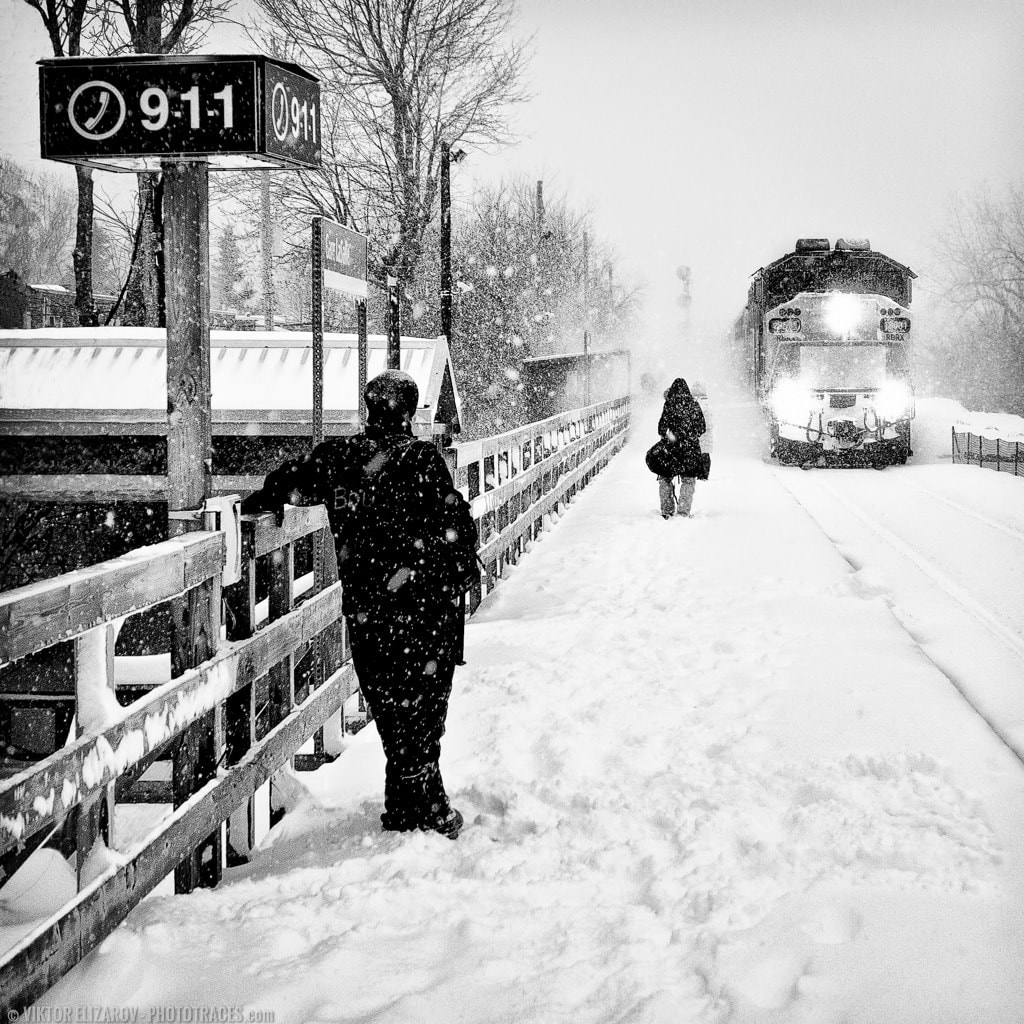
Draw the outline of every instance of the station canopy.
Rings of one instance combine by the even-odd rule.
[[[0,331],[0,435],[156,435],[166,433],[167,407],[166,368],[166,331],[154,328],[107,327]],[[210,331],[212,431],[216,435],[299,435],[311,433],[313,381],[312,336],[310,332]],[[401,369],[410,374],[419,388],[420,402],[413,428],[418,435],[453,433],[460,429],[460,404],[449,352],[445,339],[401,338]],[[326,334],[324,341],[324,431],[327,436],[358,431],[358,355],[356,334]],[[368,380],[386,369],[387,342],[385,336],[370,335],[367,346]]]

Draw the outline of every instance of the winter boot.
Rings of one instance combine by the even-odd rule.
[[[463,816],[457,809],[451,808],[444,817],[436,820],[432,823],[420,825],[422,829],[435,831],[451,840],[457,839],[464,824]]]

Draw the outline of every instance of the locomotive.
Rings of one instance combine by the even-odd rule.
[[[798,238],[794,250],[753,273],[746,308],[737,325],[744,336],[752,382],[769,426],[771,455],[782,464],[817,465],[852,464],[880,466],[905,462],[911,453],[911,423],[915,410],[909,355],[913,271],[871,247],[868,240],[838,239],[832,249],[827,238]]]

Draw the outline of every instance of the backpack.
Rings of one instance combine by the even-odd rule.
[[[479,542],[479,530],[472,516],[470,504],[459,491],[454,490],[446,496],[442,516],[443,537],[447,547],[443,549],[447,556],[441,563],[441,571],[446,581],[459,594],[478,582],[483,564],[478,554]]]
[[[416,521],[411,531],[401,513],[409,508],[406,488],[411,479],[401,471],[408,463],[412,441],[395,446],[362,492],[346,524],[342,581],[354,602],[364,608],[381,603],[418,607],[459,596],[479,578],[478,531],[467,500],[453,487],[446,495],[443,502],[428,509],[426,519]]]

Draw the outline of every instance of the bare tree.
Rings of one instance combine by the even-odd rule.
[[[108,314],[108,322],[121,319],[121,312],[135,253],[138,234],[139,217],[137,196],[127,205],[98,189],[96,196],[95,210],[94,276],[97,282],[97,288],[106,290],[116,296],[117,300],[114,307]]]
[[[76,302],[80,323],[84,326],[95,325],[98,319],[93,298],[92,275],[93,190],[92,169],[76,164],[76,176],[78,200],[73,256]],[[24,0],[30,7],[38,12],[49,37],[54,57],[81,56],[83,34],[96,17],[98,0]]]
[[[76,218],[76,195],[55,176],[32,174],[10,160],[0,157],[0,267],[15,270],[22,279],[42,283],[71,284],[68,261]]]
[[[98,15],[97,33],[104,43],[104,49],[112,55],[127,53],[187,53],[195,51],[205,40],[211,27],[215,24],[231,20],[232,0],[127,0],[101,0]]]
[[[594,348],[615,349],[630,335],[636,319],[637,293],[610,285],[609,267],[615,267],[615,255],[594,239],[588,214],[573,208],[563,196],[549,198],[542,208],[532,183],[523,179],[479,191],[458,219],[454,262],[456,319],[459,351],[457,367],[470,436],[489,433],[521,424],[530,410],[521,386],[522,365],[527,356],[583,352],[583,328],[589,324]]]
[[[509,41],[514,0],[256,0],[280,39],[290,41],[286,54],[317,71],[324,80],[324,156],[321,171],[288,176],[293,204],[307,216],[325,212],[371,236],[371,272],[379,279],[391,274],[407,285],[414,280],[438,196],[441,141],[481,144],[508,142],[507,110],[525,98],[520,82],[525,60],[524,45]]]
[[[945,226],[935,243],[937,293],[927,305],[920,357],[938,384],[952,396],[992,411],[1024,413],[1024,185],[1010,185],[1000,197],[986,190],[953,200]]]
[[[93,0],[97,10],[91,29],[98,48],[111,55],[133,52],[163,54],[189,52],[200,46],[213,24],[229,20],[231,0]],[[134,255],[128,288],[127,321],[153,326],[165,323],[163,287],[163,233],[160,173],[143,172],[138,175],[139,200]]]

